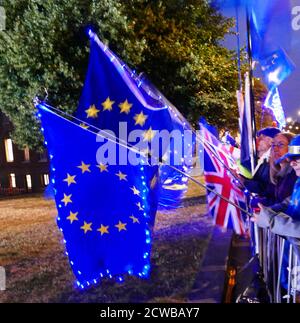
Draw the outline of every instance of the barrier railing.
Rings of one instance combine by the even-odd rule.
[[[254,223],[252,229],[253,245],[254,252],[258,255],[265,282],[267,286],[272,303],[297,303],[297,295],[300,295],[300,266],[297,254],[297,251],[292,239],[274,234],[268,229],[260,228]]]

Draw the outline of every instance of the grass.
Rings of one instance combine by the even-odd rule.
[[[143,280],[133,277],[128,277],[122,284],[106,279],[100,284],[83,291],[78,290],[74,284],[75,280],[64,252],[64,247],[62,243],[62,236],[55,223],[56,209],[53,200],[46,200],[40,196],[34,196],[4,200],[0,200],[0,266],[4,266],[7,274],[6,291],[0,291],[0,302],[93,302],[104,303],[114,302],[118,303],[139,302],[186,302],[200,267],[209,239],[212,226],[210,218],[206,214],[206,206],[203,196],[205,192],[191,182],[183,207],[176,210],[158,212],[154,229],[151,259],[152,267],[150,280]]]

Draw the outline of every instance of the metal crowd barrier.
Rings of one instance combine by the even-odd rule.
[[[260,264],[265,282],[268,289],[269,295],[272,303],[296,303],[300,293],[300,265],[295,248],[288,238],[277,235],[273,233],[268,229],[259,228],[256,224],[253,223],[252,230],[252,240],[254,253],[258,255]]]

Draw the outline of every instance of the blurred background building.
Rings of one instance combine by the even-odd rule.
[[[34,152],[28,148],[20,149],[14,144],[10,136],[13,126],[7,117],[0,112],[0,196],[9,195],[13,195],[30,193],[43,192],[45,188],[49,183],[49,165],[46,150],[42,153]]]

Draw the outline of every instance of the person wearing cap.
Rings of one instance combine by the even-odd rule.
[[[272,143],[273,138],[278,134],[280,133],[280,129],[279,128],[271,127],[266,127],[268,128],[264,128],[257,132],[257,137],[256,142],[258,158],[262,158],[264,154],[269,154]]]
[[[257,132],[257,139],[256,143],[259,159],[256,168],[255,167],[253,178],[249,179],[245,178],[241,178],[241,180],[245,186],[250,192],[258,194],[260,197],[268,199],[274,199],[275,186],[270,180],[270,166],[269,161],[272,143],[275,136],[281,132],[278,128],[271,127],[267,127]]]
[[[250,221],[256,222],[259,227],[268,228],[275,234],[282,235],[287,237],[300,239],[300,169],[300,135],[293,138],[288,147],[288,151],[285,155],[280,158],[279,162],[285,159],[287,159],[294,170],[298,178],[294,186],[293,191],[291,198],[287,198],[286,202],[289,204],[285,212],[277,212],[268,207],[259,204],[260,212],[252,217]],[[298,248],[298,253],[300,256],[299,247],[299,241],[292,240],[293,245],[297,244]]]

